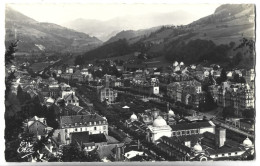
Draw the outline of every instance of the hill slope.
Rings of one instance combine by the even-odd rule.
[[[68,29],[58,25],[50,23],[44,23],[38,22],[14,10],[7,6],[5,11],[6,15],[5,22],[6,36],[5,40],[6,44],[15,40],[20,40],[18,47],[19,52],[24,52],[28,53],[33,52],[39,52],[43,51],[50,52],[82,52],[87,51],[96,47],[102,44],[100,40],[95,37],[91,37],[87,34],[78,32],[74,30]]]
[[[134,43],[145,37],[149,36],[151,33],[161,28],[161,26],[157,27],[156,27],[145,29],[135,31],[133,30],[122,31],[118,33],[114,36],[110,38],[106,43],[105,41],[105,45],[107,43],[110,43],[116,41],[120,39],[124,39],[128,40],[129,43]]]
[[[204,61],[207,61],[211,63],[217,63],[231,67],[252,67],[254,64],[254,56],[252,48],[247,47],[236,49],[241,43],[241,39],[245,38],[251,41],[255,42],[255,14],[254,5],[240,4],[234,4],[230,5],[222,5],[216,9],[214,13],[184,26],[164,26],[152,33],[147,37],[141,38],[133,44],[128,41],[128,47],[129,45],[128,53],[138,51],[146,54],[155,59],[160,56],[165,57],[170,62],[177,60],[181,60],[188,64],[193,63],[200,63]],[[117,56],[115,55],[124,56],[115,51],[110,53],[110,55]],[[99,58],[108,58],[107,54],[101,55],[100,53]],[[133,30],[126,33],[130,36],[134,34]],[[104,49],[104,47],[96,49],[95,53],[99,49]],[[82,62],[84,61],[84,57],[81,57]],[[88,55],[87,52],[85,55],[86,59]]]

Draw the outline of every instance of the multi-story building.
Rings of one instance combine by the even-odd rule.
[[[168,85],[167,86],[167,95],[175,101],[178,101],[184,103],[188,105],[192,105],[196,107],[198,107],[199,103],[203,101],[204,101],[204,95],[201,88],[201,83],[198,82],[194,80],[193,81],[189,81],[177,82],[172,83]]]
[[[71,133],[84,132],[88,132],[89,135],[96,134],[108,134],[108,124],[106,118],[104,118],[97,114],[90,114],[88,115],[80,115],[62,116],[61,115],[60,120],[59,122],[60,126],[59,131],[59,135],[61,143],[65,144],[69,143],[70,135]]]
[[[252,108],[254,108],[254,91],[251,89],[250,88],[248,84],[245,85],[243,84],[231,87],[233,86],[229,85],[231,86],[226,86],[223,84],[219,87],[218,92],[218,105],[223,107],[227,107],[230,106],[236,109],[241,110]]]
[[[109,79],[108,75],[106,75],[105,82],[105,86],[99,89],[98,90],[99,98],[101,102],[107,101],[106,102],[109,104],[114,103],[117,97],[117,91],[116,91],[111,88],[109,88]]]

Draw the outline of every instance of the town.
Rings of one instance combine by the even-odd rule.
[[[255,73],[254,69],[236,69],[228,71],[215,63],[209,66],[197,65],[187,65],[182,62],[174,61],[169,67],[142,67],[127,65],[128,62],[121,62],[109,60],[105,60],[84,65],[71,66],[58,63],[46,68],[37,74],[32,74],[23,68],[24,64],[7,63],[6,72],[10,81],[8,89],[5,118],[6,122],[5,136],[6,140],[6,149],[5,153],[7,161],[97,161],[101,162],[122,161],[205,161],[228,160],[252,160],[254,156],[254,117],[255,91],[254,83]],[[13,54],[12,50],[6,53]]]
[[[255,85],[256,69],[256,23],[255,18],[256,4],[164,4],[160,3],[156,4],[130,4],[126,3],[110,4],[78,3],[58,4],[41,3],[29,4],[6,4],[5,11],[5,82],[4,140],[5,139],[3,160],[16,163],[27,162],[93,162],[104,163],[113,162],[131,164],[127,162],[160,162],[172,164],[179,161],[212,163],[216,161],[246,161],[249,165],[256,160],[256,89]]]

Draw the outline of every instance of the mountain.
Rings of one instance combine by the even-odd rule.
[[[96,36],[103,41],[105,41],[116,34],[116,33],[120,31],[119,29],[121,29],[115,24],[111,24],[106,21],[102,21],[90,19],[84,19],[80,18],[61,24],[64,26],[78,31],[81,32],[87,33],[91,35]]]
[[[182,11],[173,11],[175,12],[167,13],[162,13],[146,14],[137,16],[131,15],[127,15],[114,18],[108,20],[102,21],[87,19],[83,19],[81,18],[64,23],[62,25],[69,28],[92,35],[96,36],[100,39],[105,42],[106,41],[115,35],[115,34],[124,30],[133,30],[135,31],[141,29],[147,29],[151,27],[157,27],[163,25],[173,24],[175,25],[186,24],[192,22],[194,17],[192,14]]]
[[[18,39],[19,40],[18,49],[19,52],[28,53],[35,53],[44,51],[47,52],[85,52],[98,46],[102,44],[100,40],[95,37],[92,37],[84,33],[73,30],[51,23],[45,23],[39,22],[28,17],[17,11],[16,11],[9,7],[6,7],[5,14],[6,12],[5,22],[5,26],[6,34],[5,38],[6,46],[8,46],[10,42],[12,42]]]
[[[216,9],[214,13],[210,15],[197,20],[189,24],[176,26],[163,26],[146,37],[140,39],[134,43],[127,41],[128,47],[127,55],[132,52],[142,52],[151,57],[150,61],[157,59],[163,59],[162,56],[169,63],[176,60],[183,61],[188,64],[195,63],[200,63],[206,61],[210,63],[217,63],[229,67],[238,67],[253,68],[255,57],[253,53],[252,47],[248,47],[248,43],[242,48],[244,41],[249,41],[250,45],[255,42],[255,9],[254,5],[246,4],[229,4],[227,5],[222,5]],[[124,31],[112,38],[114,41],[118,38],[130,38],[131,36],[135,36],[135,31]],[[125,56],[116,51],[110,52],[110,56],[106,54],[98,54],[99,58],[108,58],[116,55]],[[92,57],[94,57],[95,52],[103,52],[97,49],[104,49],[104,47],[100,47],[91,52]],[[81,56],[81,63],[85,58]],[[84,55],[87,59],[88,52]]]
[[[149,29],[135,30],[137,31],[132,30],[122,31],[118,33],[114,36],[112,37],[106,42],[104,43],[110,43],[116,41],[120,39],[124,39],[128,40],[129,43],[134,43],[140,40],[141,38],[148,37],[151,33],[156,31],[157,30],[161,28],[161,26],[157,26],[159,27],[147,28]]]

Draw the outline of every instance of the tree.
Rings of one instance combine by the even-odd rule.
[[[5,53],[5,66],[10,65],[8,64],[12,64],[12,62],[14,59],[14,53],[18,50],[16,49],[18,41],[19,40],[15,41],[15,42],[10,44],[10,46],[9,46],[7,51]]]
[[[255,110],[253,109],[247,109],[243,111],[243,116],[246,118],[254,119],[255,117]]]
[[[229,106],[228,107],[224,107],[223,111],[222,112],[222,116],[225,118],[230,117],[234,117],[235,113],[235,109],[233,107]]]
[[[75,161],[88,162],[100,161],[99,157],[95,148],[93,151],[86,154],[84,152],[82,149],[84,148],[80,147],[82,146],[72,143],[70,145],[66,146],[63,147],[62,152],[63,156],[62,154],[61,160],[64,162],[71,162]]]
[[[10,44],[10,46],[9,46],[7,51],[5,53],[5,65],[6,67],[11,64],[12,64],[12,63],[14,59],[14,53],[18,50],[16,49],[18,41],[18,40],[15,42]],[[5,82],[6,88],[5,95],[7,96],[11,89],[12,84],[13,80],[14,78],[15,80],[14,72],[12,72],[5,78]]]

